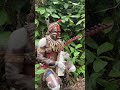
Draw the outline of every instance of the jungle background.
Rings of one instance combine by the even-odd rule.
[[[86,19],[85,17],[86,23],[86,29],[87,29],[100,23],[105,23],[107,24],[112,23],[112,26],[102,32],[91,37],[86,37],[85,40],[86,45],[85,49],[86,49],[85,53],[86,61],[85,66],[86,64],[86,74],[85,72],[86,79],[86,90],[119,90],[120,88],[120,0],[99,0],[101,1],[95,0],[86,0],[85,7],[86,14],[85,12]]]

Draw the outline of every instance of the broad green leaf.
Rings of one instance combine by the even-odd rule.
[[[47,8],[46,7],[46,11],[50,14],[52,14],[53,11],[51,9]]]
[[[107,64],[107,62],[100,59],[96,59],[93,64],[93,68],[95,72],[98,72],[102,70]]]
[[[35,46],[38,46],[39,39],[36,39],[35,42]]]
[[[74,52],[74,55],[75,57],[79,55],[80,52],[76,52],[78,51]]]
[[[97,54],[98,56],[103,53],[109,51],[113,49],[113,45],[110,43],[106,42],[104,43],[97,48]]]
[[[103,79],[99,78],[98,80],[97,78],[97,83],[104,87],[106,87],[109,83],[109,82]]]
[[[38,28],[39,23],[40,22],[36,19],[35,18],[35,23],[37,26]]]
[[[37,70],[35,71],[35,75],[38,74],[39,75],[45,72],[45,70],[41,69],[42,70]]]
[[[120,61],[117,61],[112,68],[112,69],[109,74],[110,77],[120,77]]]
[[[76,47],[76,45],[73,41],[71,44],[71,46]]]
[[[96,86],[97,79],[103,74],[100,73],[92,73],[89,79],[89,83],[91,88],[92,86],[92,90],[95,90]]]
[[[61,16],[61,19],[65,21],[68,21],[69,20],[69,16]]]
[[[37,82],[41,79],[39,74],[36,74],[35,77],[35,82]]]
[[[40,7],[36,9],[37,12],[41,14],[44,14],[46,10],[45,9],[44,7]]]
[[[54,18],[61,18],[56,14],[55,14],[50,15]]]
[[[41,64],[35,64],[35,69],[37,69],[40,65]]]
[[[73,57],[72,59],[72,63],[76,63],[75,62],[77,58],[78,57]]]
[[[71,3],[76,6],[80,4],[78,3]]]
[[[75,18],[79,18],[80,16],[80,14],[75,14],[77,15],[72,15],[69,17]]]
[[[85,22],[85,19],[83,19],[79,20],[76,24],[77,25],[81,24],[84,20]]]
[[[92,63],[94,60],[96,56],[95,57],[94,53],[87,49],[85,51],[85,56],[87,60],[88,63]]]
[[[75,50],[73,47],[69,47],[72,54],[74,52]]]
[[[53,1],[53,4],[59,4],[59,1]]]
[[[102,23],[105,24],[112,24],[112,26],[104,30],[104,33],[108,33],[112,30],[114,23],[114,22],[111,17],[108,17],[104,19]]]
[[[120,71],[111,70],[109,74],[110,77],[120,77]]]
[[[38,31],[35,31],[35,37],[39,35]]]
[[[97,49],[98,47],[97,43],[90,37],[88,37],[87,36],[86,41],[85,43],[90,47],[94,49]]]
[[[46,13],[44,14],[45,18],[49,18],[47,17],[50,16],[50,14],[46,12]]]
[[[75,48],[76,49],[83,47],[82,46],[82,44],[78,44]]]
[[[64,6],[65,9],[67,9],[69,5],[70,4],[65,3]]]

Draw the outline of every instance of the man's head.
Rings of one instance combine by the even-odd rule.
[[[49,24],[47,33],[45,34],[49,35],[53,36],[52,37],[56,39],[60,39],[60,35],[61,31],[60,33],[61,29],[60,31],[60,25],[57,23],[61,22],[61,20],[57,20],[59,21]]]

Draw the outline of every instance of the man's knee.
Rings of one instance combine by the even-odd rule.
[[[76,68],[73,64],[72,66],[69,70],[69,72],[75,72],[76,70]]]
[[[47,70],[47,71],[45,75],[47,86],[50,88],[48,89],[55,90],[60,90],[60,83],[58,78],[52,70]]]
[[[60,85],[57,85],[57,86],[51,89],[52,90],[60,90]]]

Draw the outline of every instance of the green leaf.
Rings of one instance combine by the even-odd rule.
[[[104,30],[104,33],[108,33],[112,30],[114,23],[113,19],[110,17],[105,18],[102,23],[103,24],[112,24],[112,26]]]
[[[88,64],[93,62],[96,56],[95,57],[94,52],[93,54],[90,50],[86,49],[85,52],[85,56],[87,60],[87,62]]]
[[[64,22],[69,20],[69,16],[61,16],[62,22],[64,19]]]
[[[38,28],[39,23],[40,22],[36,19],[35,18],[35,23],[37,26]]]
[[[44,14],[46,10],[45,9],[44,7],[40,7],[36,9],[37,12],[41,14]]]
[[[97,49],[98,47],[97,43],[90,37],[88,37],[87,36],[86,41],[85,43],[90,47],[94,49]]]
[[[67,9],[69,5],[70,4],[65,3],[64,6],[65,9]]]
[[[50,15],[54,18],[61,18],[56,14],[55,14]]]
[[[44,14],[45,18],[49,18],[47,17],[50,16],[50,14],[46,12],[46,13]]]
[[[47,8],[46,7],[46,11],[50,14],[52,14],[53,11],[51,9]]]
[[[59,4],[59,1],[54,1],[53,4]]]
[[[35,31],[35,37],[39,35],[38,31]]]
[[[37,69],[40,65],[41,64],[35,64],[35,69]]]
[[[40,70],[36,70],[35,73],[36,76],[38,74],[39,75],[45,72],[45,70],[41,69]]]
[[[97,54],[98,56],[103,53],[109,51],[113,49],[113,45],[110,43],[106,42],[104,43],[98,47],[97,52]]]
[[[83,47],[82,46],[82,44],[78,44],[75,48],[76,49]]]
[[[41,78],[39,77],[41,76],[37,74],[36,76],[35,74],[35,82],[38,82]]]
[[[36,39],[35,42],[35,46],[38,46],[39,39]]]
[[[73,47],[69,47],[72,54],[74,52],[75,50]]]
[[[120,71],[111,70],[109,74],[110,77],[120,77]]]
[[[100,59],[96,59],[93,64],[93,68],[95,72],[98,72],[102,70],[107,64],[107,62]]]
[[[76,63],[75,62],[77,58],[78,57],[73,57],[72,59],[72,63]]]
[[[75,14],[77,15],[72,15],[69,17],[75,18],[79,18],[80,16],[80,14]],[[83,18],[82,21],[84,21]]]
[[[76,52],[78,51],[74,52],[74,55],[75,57],[79,55],[80,52]]]
[[[79,20],[76,24],[77,25],[81,24],[84,20],[85,22],[85,19],[83,19]]]
[[[99,73],[92,73],[89,79],[89,84],[91,88],[92,86],[92,90],[96,90],[95,87],[96,89],[96,85],[97,79],[103,74]]]
[[[110,77],[120,77],[120,61],[117,61],[112,68],[112,69],[109,74]]]
[[[103,79],[99,78],[98,80],[97,78],[97,83],[104,87],[106,87],[109,83],[109,82]]]

